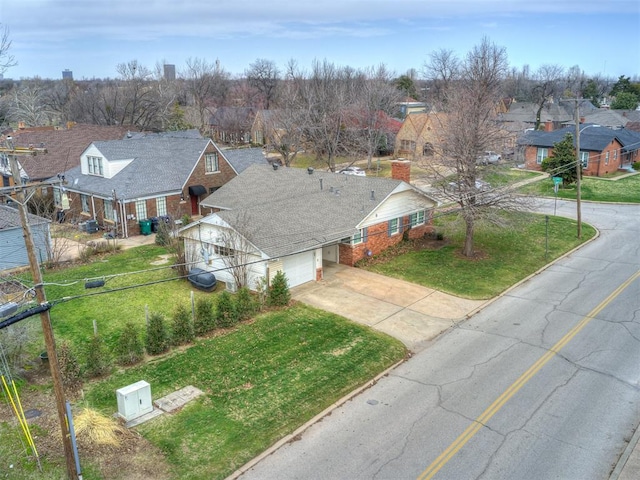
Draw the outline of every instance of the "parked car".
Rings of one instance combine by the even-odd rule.
[[[491,185],[487,182],[480,180],[475,180],[475,187],[476,191],[481,192],[485,192],[491,190]],[[452,192],[458,192],[456,191],[467,190],[463,187],[463,183],[449,182],[448,185],[448,190]]]
[[[217,284],[217,280],[214,274],[199,268],[192,268],[189,273],[187,277],[190,283],[195,287],[201,290],[210,292],[214,290]]]
[[[348,175],[365,176],[366,176],[366,172],[362,169],[359,167],[354,166],[350,166],[339,170],[338,174],[339,173]]]
[[[501,155],[495,152],[491,151],[485,151],[481,156],[477,158],[476,163],[479,164],[485,165],[498,163],[501,159]]]

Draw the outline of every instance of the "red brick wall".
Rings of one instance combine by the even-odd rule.
[[[608,173],[614,172],[620,168],[622,162],[621,151],[621,146],[615,139],[601,152],[589,152],[589,160],[587,168],[583,170],[583,174],[587,176],[602,176]],[[527,169],[541,171],[541,165],[536,163],[538,147],[533,146],[527,146],[525,150],[525,166]],[[547,154],[551,155],[554,149],[550,147]],[[607,165],[606,158],[607,151],[609,154],[609,160]]]
[[[410,183],[410,174],[411,162],[407,160],[395,160],[391,162],[392,170],[392,178],[397,180],[401,180]]]
[[[204,186],[207,190],[207,194],[202,196],[199,200],[201,200],[207,195],[211,188],[219,188],[235,177],[236,174],[232,167],[228,164],[220,152],[213,145],[210,145],[200,159],[193,172],[187,182],[183,193],[184,197],[188,204],[188,213],[191,213],[190,207],[189,186],[200,185]],[[205,158],[205,154],[212,153],[218,151],[219,165],[219,172],[206,173]],[[203,214],[208,212],[199,212]]]
[[[403,240],[403,232],[408,230],[407,236],[411,239],[415,239],[423,236],[427,233],[433,230],[433,228],[429,221],[425,224],[408,228],[409,222],[409,216],[402,218],[403,226],[398,233],[390,237],[388,234],[388,223],[385,222],[368,227],[367,234],[367,242],[355,245],[345,244],[339,244],[339,263],[351,266],[354,266],[356,262],[366,257],[369,250],[373,256],[378,254],[390,247],[397,244]]]

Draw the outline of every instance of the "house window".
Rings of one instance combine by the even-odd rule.
[[[89,212],[89,199],[88,195],[82,194],[80,196],[81,200],[81,204],[82,212]]]
[[[406,151],[414,152],[415,150],[416,145],[415,141],[407,140],[401,140],[401,150]]]
[[[361,229],[360,229],[355,233],[351,239],[351,244],[354,245],[364,243],[367,241],[367,228],[363,228]]]
[[[105,219],[114,221],[115,219],[114,217],[113,204],[111,200],[104,200],[104,217]]]
[[[609,163],[610,152],[608,150],[605,155],[605,165],[608,165]]]
[[[166,216],[167,214],[166,201],[166,197],[158,197],[160,198],[156,198],[156,205],[157,215],[160,216]]]
[[[617,161],[618,153],[618,151],[616,150],[614,150],[613,155],[614,162]]]
[[[235,251],[233,249],[223,246],[218,245],[214,245],[214,253],[219,256],[223,257],[230,257],[235,255]]]
[[[146,200],[137,200],[135,203],[136,215],[138,220],[148,219],[147,218]]]
[[[536,164],[541,164],[543,160],[549,156],[548,152],[548,148],[538,148],[537,151]]]
[[[420,225],[423,225],[425,222],[425,212],[423,211],[419,211],[421,212],[417,212],[410,215],[410,226],[412,227]]]
[[[87,157],[88,167],[88,172],[93,175],[104,176],[102,158],[89,156]]]
[[[391,236],[395,235],[399,233],[399,227],[400,223],[398,218],[393,219],[389,220],[388,225],[388,235]]]
[[[582,165],[583,170],[584,169],[588,168],[589,154],[589,152],[581,151],[580,153],[580,157]]]
[[[205,155],[205,173],[214,173],[219,171],[218,153],[216,152],[214,153]]]

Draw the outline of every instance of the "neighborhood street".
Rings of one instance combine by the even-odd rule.
[[[582,203],[582,219],[600,229],[599,238],[567,256],[489,304],[467,321],[462,321],[382,379],[310,427],[294,440],[267,456],[242,475],[241,479],[531,479],[550,478],[573,479],[608,479],[640,422],[640,206]],[[556,214],[575,218],[576,203],[558,200]],[[540,211],[553,215],[554,201],[542,201]]]

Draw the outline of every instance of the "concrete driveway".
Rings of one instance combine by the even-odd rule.
[[[333,263],[324,265],[324,279],[319,282],[310,282],[291,289],[292,298],[307,304],[342,316],[351,320],[371,327],[388,334],[400,340],[413,352],[423,350],[433,339],[456,323],[465,319],[484,305],[486,300],[478,301],[463,299],[428,288],[359,269]]]

